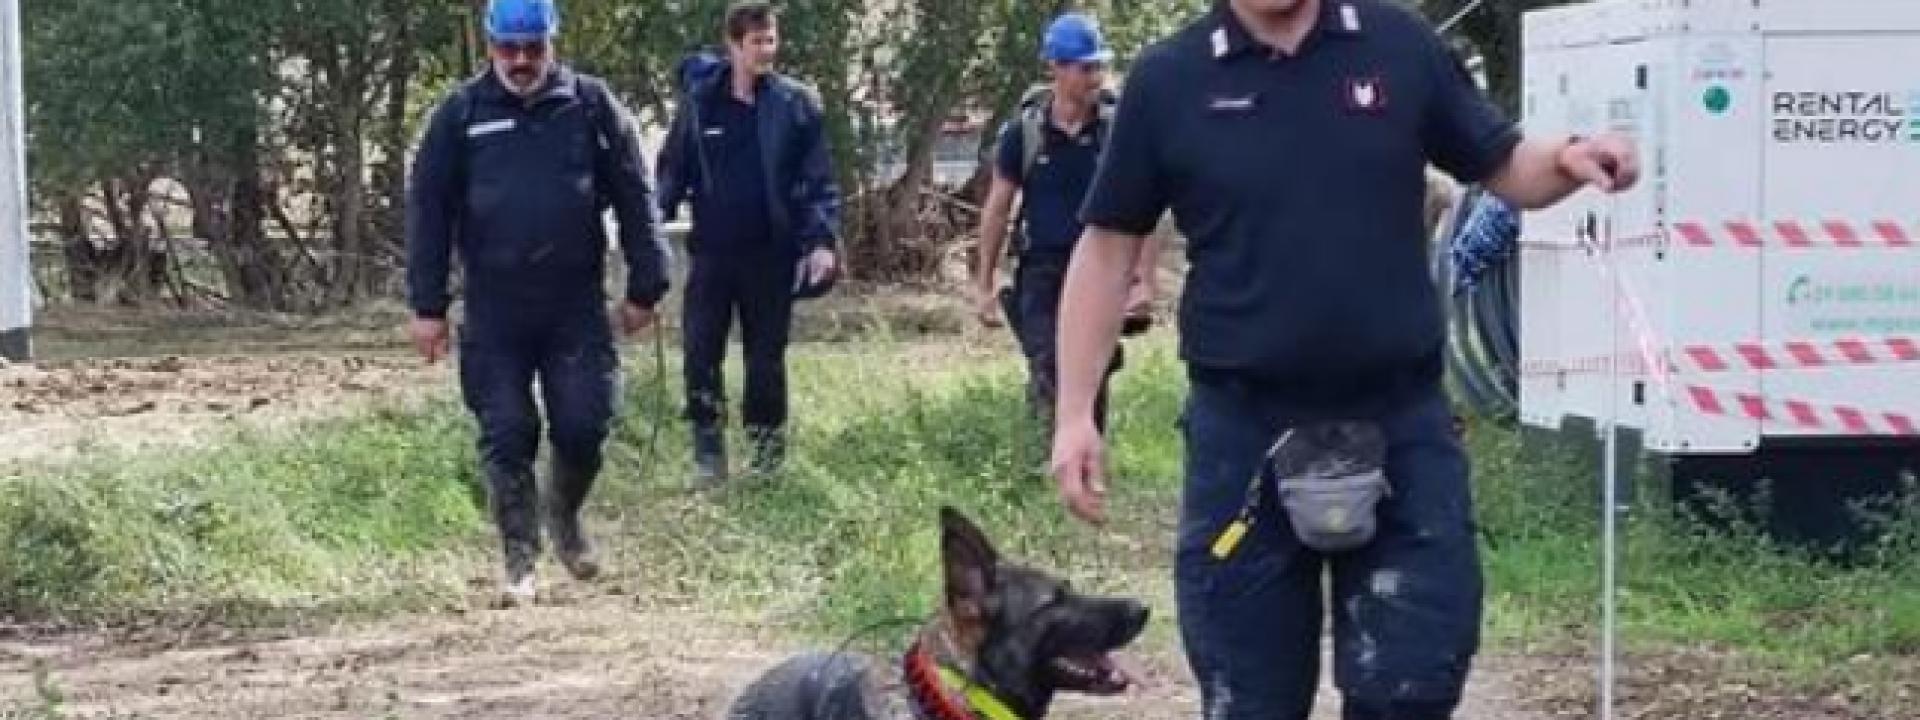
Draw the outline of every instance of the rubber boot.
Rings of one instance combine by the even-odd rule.
[[[695,472],[693,481],[694,489],[699,490],[711,489],[725,482],[727,478],[727,462],[724,437],[720,428],[716,426],[700,427],[696,426],[693,431],[693,449]]]
[[[778,472],[784,463],[786,449],[786,442],[783,428],[776,426],[748,426],[747,433],[752,446],[751,473],[758,475],[768,475]]]
[[[575,579],[585,581],[600,576],[601,568],[594,546],[586,536],[579,515],[597,474],[591,470],[578,464],[566,462],[555,456],[550,461],[550,480],[553,496],[546,509],[548,533],[557,557]]]
[[[532,604],[536,596],[536,559],[540,551],[540,542],[537,516],[538,493],[536,484],[531,472],[514,472],[497,469],[488,469],[491,510],[502,541],[504,572],[501,600],[506,607],[518,607]]]

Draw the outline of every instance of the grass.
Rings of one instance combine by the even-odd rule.
[[[1114,527],[1097,534],[1066,519],[1042,469],[1045,450],[1019,408],[1021,373],[1003,350],[871,341],[804,348],[794,359],[795,448],[786,478],[705,498],[686,494],[685,427],[671,416],[679,401],[677,369],[663,394],[649,354],[630,364],[626,421],[617,428],[595,510],[652,601],[735,609],[826,637],[841,637],[882,619],[923,616],[937,589],[935,507],[950,503],[974,516],[1009,556],[1068,571],[1083,586],[1147,594],[1157,608],[1154,636],[1172,641],[1168,544],[1178,499],[1181,448],[1172,424],[1183,394],[1180,370],[1166,342],[1133,348],[1115,391]],[[379,611],[457,598],[468,578],[491,563],[491,536],[473,487],[471,425],[457,405],[443,403],[422,414],[389,413],[305,427],[296,434],[239,437],[217,449],[170,456],[113,456],[78,465],[0,472],[0,615],[37,619],[125,621],[173,613],[212,614],[224,621],[272,620],[331,609]],[[1644,508],[1623,526],[1623,621],[1630,648],[1642,651],[1705,646],[1739,653],[1813,684],[1839,675],[1860,657],[1915,659],[1920,649],[1920,508],[1910,506],[1873,560],[1847,569],[1771,547],[1748,528],[1714,533]],[[1598,502],[1593,464],[1561,450],[1525,451],[1509,431],[1479,423],[1470,434],[1489,588],[1488,628],[1493,647],[1568,650],[1590,642],[1598,613]]]
[[[156,614],[217,614],[224,619],[327,605],[349,606],[420,596],[421,585],[445,584],[440,559],[478,527],[465,428],[456,413],[446,409],[419,415],[389,413],[315,424],[293,434],[240,434],[215,449],[166,454],[103,453],[84,463],[57,467],[27,466],[0,473],[0,546],[0,614],[68,622],[128,622]]]

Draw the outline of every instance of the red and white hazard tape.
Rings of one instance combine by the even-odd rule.
[[[1738,343],[1731,347],[1731,352],[1708,345],[1691,345],[1683,348],[1683,354],[1690,362],[1690,369],[1706,372],[1722,372],[1736,370],[1767,370],[1820,368],[1844,365],[1873,365],[1903,363],[1920,361],[1920,342],[1911,337],[1891,337],[1871,340],[1857,339],[1843,339],[1820,343],[1799,341],[1774,344],[1752,343]]]
[[[1668,372],[1718,373],[1757,370],[1817,369],[1843,366],[1888,365],[1920,362],[1920,337],[1884,337],[1871,339],[1852,338],[1818,342],[1796,341],[1769,344],[1748,342],[1719,346],[1701,344],[1682,346],[1677,354],[1670,350],[1663,355]],[[1562,360],[1532,360],[1523,365],[1522,374],[1532,376],[1560,373],[1592,373],[1609,371],[1608,358],[1603,355]],[[1643,373],[1649,370],[1647,360],[1635,354],[1624,358],[1620,369]]]
[[[1635,338],[1641,370],[1648,373],[1656,386],[1669,397],[1681,396],[1698,412],[1707,416],[1740,417],[1766,424],[1786,424],[1805,429],[1867,435],[1920,436],[1914,417],[1904,412],[1869,411],[1856,406],[1817,403],[1795,398],[1775,398],[1751,392],[1727,391],[1689,382],[1678,394],[1672,377],[1676,370],[1671,348],[1659,348],[1661,334],[1652,326],[1636,294],[1622,283],[1608,256],[1591,258],[1615,291],[1616,308],[1625,311],[1630,331]],[[1703,372],[1722,372],[1735,369],[1734,359],[1751,369],[1780,369],[1776,353],[1763,343],[1736,343],[1730,355],[1705,345],[1684,346],[1682,354]],[[1920,358],[1920,349],[1912,338],[1894,337],[1871,343],[1856,338],[1833,341],[1831,347],[1848,364],[1869,364],[1881,361],[1880,347],[1893,362],[1909,362]],[[1797,341],[1780,344],[1782,356],[1798,367],[1824,367],[1830,364],[1827,354],[1815,343]],[[1758,245],[1758,236],[1748,227],[1736,232],[1740,238]],[[1600,358],[1610,372],[1618,369],[1613,357]]]
[[[1851,405],[1822,405],[1799,400],[1770,398],[1751,393],[1731,392],[1698,385],[1687,385],[1687,400],[1704,415],[1743,418],[1764,423],[1785,424],[1808,430],[1832,430],[1865,435],[1920,436],[1920,429],[1914,417],[1903,413],[1869,411]]]
[[[1880,220],[1858,223],[1843,221],[1826,221],[1815,223],[1784,220],[1765,225],[1742,221],[1731,221],[1715,225],[1696,222],[1681,222],[1674,225],[1675,232],[1686,246],[1699,248],[1722,247],[1750,248],[1779,247],[1799,249],[1830,248],[1860,249],[1865,248],[1913,248],[1920,237],[1920,226],[1893,220]]]

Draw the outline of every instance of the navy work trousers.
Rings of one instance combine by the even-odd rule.
[[[1034,411],[1051,425],[1058,387],[1058,320],[1066,273],[1070,262],[1070,255],[1030,254],[1021,258],[1015,272],[1012,301],[1014,307],[1006,308],[1028,366],[1028,400]],[[1106,429],[1110,379],[1123,365],[1123,352],[1118,345],[1101,379],[1095,399],[1095,425],[1104,433]]]
[[[794,301],[792,293],[798,259],[789,249],[751,248],[724,254],[695,254],[692,259],[683,302],[684,366],[687,417],[695,427],[716,428],[724,415],[726,397],[722,373],[729,332],[736,316],[742,328],[745,379],[742,417],[748,427],[779,428],[789,419],[786,360]]]
[[[1377,536],[1371,544],[1348,554],[1324,555],[1305,547],[1293,533],[1269,483],[1253,530],[1224,561],[1213,557],[1208,548],[1244,506],[1249,483],[1265,453],[1285,426],[1312,418],[1291,417],[1279,401],[1235,382],[1195,377],[1181,422],[1185,440],[1185,484],[1175,561],[1180,625],[1192,670],[1202,690],[1206,717],[1248,720],[1308,720],[1316,693],[1323,623],[1323,571],[1330,570],[1336,684],[1342,693],[1345,720],[1445,720],[1458,704],[1478,645],[1483,590],[1474,531],[1468,464],[1443,393],[1437,387],[1377,416],[1389,442],[1386,470],[1393,492],[1380,503]]]
[[[577,513],[602,465],[604,442],[609,433],[619,381],[619,362],[605,303],[595,300],[552,305],[469,302],[468,318],[460,339],[460,382],[464,401],[480,425],[478,448],[493,499],[495,518],[507,543],[536,543],[536,494],[533,470],[543,424],[533,391],[537,379],[554,463],[561,471],[554,488],[559,510]]]

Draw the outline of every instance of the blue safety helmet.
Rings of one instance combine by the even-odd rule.
[[[1042,59],[1055,62],[1072,63],[1092,62],[1105,63],[1111,60],[1112,53],[1105,45],[1102,34],[1093,18],[1082,12],[1069,12],[1059,16],[1046,29],[1043,40]]]
[[[506,42],[526,42],[548,40],[557,34],[560,23],[556,5],[553,0],[490,0],[485,20],[486,31],[490,40]]]

